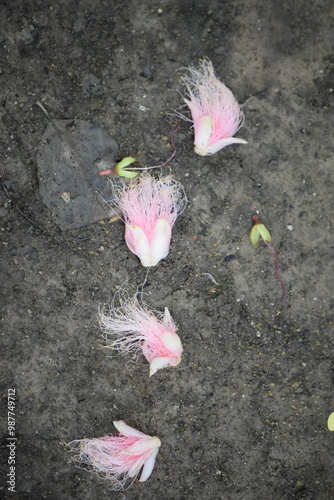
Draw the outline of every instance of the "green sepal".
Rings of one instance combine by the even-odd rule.
[[[125,157],[118,163],[116,165],[114,169],[115,173],[120,176],[123,177],[130,179],[135,177],[140,174],[139,173],[134,171],[128,170],[125,168],[130,165],[136,161],[136,159],[132,157]]]
[[[271,239],[270,233],[269,232],[264,224],[260,223],[255,223],[257,224],[254,224],[250,232],[250,238],[251,242],[255,247],[258,243],[260,238],[261,237],[265,242],[270,243]]]

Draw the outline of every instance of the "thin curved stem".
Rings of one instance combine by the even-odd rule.
[[[163,167],[167,164],[175,157],[176,153],[176,149],[174,141],[175,132],[176,133],[180,126],[180,122],[179,121],[177,125],[175,128],[172,132],[170,141],[174,150],[171,156],[162,164],[156,166],[137,168],[125,168],[125,170],[130,171],[144,171]]]
[[[275,269],[276,277],[278,281],[280,284],[282,291],[282,295],[280,300],[283,301],[283,300],[285,296],[285,289],[284,284],[281,277],[280,272],[280,266],[278,258],[278,256],[275,250],[268,242],[263,239],[262,238],[263,241],[266,245],[271,251],[274,255],[275,261]]]

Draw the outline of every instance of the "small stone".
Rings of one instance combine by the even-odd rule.
[[[232,255],[228,255],[224,258],[224,262],[229,262],[237,259],[236,255],[230,254]]]

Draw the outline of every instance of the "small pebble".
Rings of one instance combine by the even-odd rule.
[[[224,262],[229,262],[237,259],[236,255],[230,254],[232,255],[228,255],[224,258]]]

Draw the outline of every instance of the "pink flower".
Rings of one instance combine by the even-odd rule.
[[[194,149],[196,153],[202,156],[206,156],[214,154],[227,145],[235,143],[246,144],[245,140],[233,137],[243,123],[244,117],[239,105],[232,93],[223,83],[219,81],[215,75],[212,64],[209,60],[203,59],[200,72],[194,68],[188,68],[190,74],[183,77],[183,81],[187,90],[187,96],[184,100],[190,109],[194,126]]]
[[[134,254],[138,256],[143,266],[148,267],[157,265],[159,261],[168,255],[171,237],[172,229],[177,217],[186,206],[186,197],[182,185],[170,176],[155,178],[149,174],[145,173],[129,184],[111,182],[114,195],[114,202],[122,211],[125,222],[125,239],[128,247]]]
[[[105,335],[109,348],[113,349],[123,354],[134,353],[134,358],[141,351],[150,364],[150,377],[160,369],[170,366],[175,366],[180,363],[183,350],[180,338],[176,333],[177,328],[167,308],[165,308],[164,314],[158,313],[145,304],[141,306],[136,297],[130,298],[119,296],[120,306],[116,307],[112,304],[108,313],[100,313],[100,326]]]
[[[67,446],[71,447],[71,452],[79,452],[73,459],[89,466],[91,470],[106,479],[111,481],[111,488],[116,491],[122,490],[129,479],[134,480],[137,476],[143,467],[139,482],[147,481],[153,470],[157,454],[161,445],[159,437],[151,437],[127,425],[123,420],[112,422],[119,432],[118,436],[108,435],[100,438],[76,440],[71,442]]]

